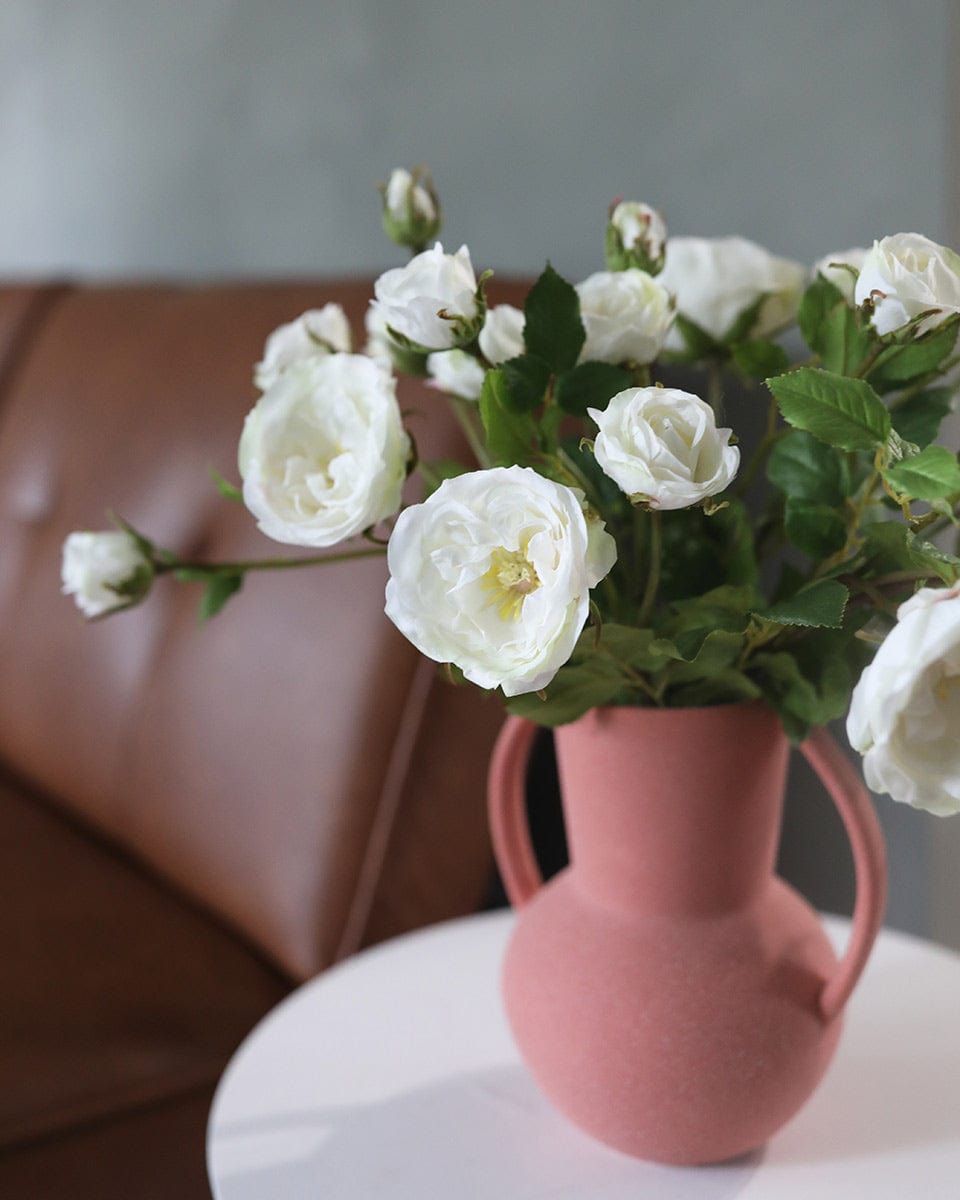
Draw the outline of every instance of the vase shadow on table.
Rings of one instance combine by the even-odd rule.
[[[579,1131],[547,1105],[522,1067],[511,1065],[437,1081],[377,1103],[324,1107],[259,1121],[233,1122],[217,1126],[218,1160],[229,1160],[231,1140],[257,1144],[251,1159],[261,1165],[248,1169],[225,1169],[220,1172],[220,1195],[226,1200],[314,1200],[318,1198],[417,1200],[454,1196],[469,1200],[538,1200],[621,1200],[669,1196],[671,1200],[736,1200],[762,1161],[759,1153],[711,1167],[673,1168],[639,1161],[610,1150]]]

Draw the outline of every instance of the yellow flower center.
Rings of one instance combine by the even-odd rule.
[[[541,586],[536,570],[526,557],[523,550],[510,551],[500,547],[492,552],[489,568],[482,579],[482,585],[492,593],[489,604],[497,606],[497,610],[502,620],[520,620],[524,598]]]

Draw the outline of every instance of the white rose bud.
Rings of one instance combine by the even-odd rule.
[[[316,547],[332,546],[359,533],[398,511],[410,441],[403,429],[392,375],[378,362],[360,355],[339,354],[294,364],[264,394],[246,418],[240,442],[239,461],[244,500],[264,533],[279,542]]]
[[[941,323],[954,313],[960,312],[960,255],[916,233],[899,233],[874,242],[863,263],[855,289],[855,302],[860,305],[870,298],[874,304],[872,323],[880,335],[887,334],[901,327],[928,310],[938,310],[917,327],[917,332],[923,332]]]
[[[657,280],[675,297],[677,311],[717,341],[722,341],[741,314],[766,296],[753,326],[747,333],[754,337],[765,337],[785,327],[795,319],[807,275],[806,268],[800,263],[775,256],[762,247],[744,238],[735,236],[713,239],[677,237],[668,239],[664,268]],[[679,329],[674,327],[666,344],[672,349],[682,349],[684,345]]]
[[[386,613],[411,642],[430,659],[458,664],[468,679],[484,688],[502,687],[508,697],[544,688],[571,654],[588,615],[590,589],[608,573],[616,558],[616,545],[598,522],[586,522],[580,493],[542,477],[532,469],[514,466],[471,472],[446,481],[422,504],[406,509],[398,519],[388,547],[389,580],[386,593]]]
[[[848,267],[859,274],[868,250],[858,246],[841,252],[825,255],[814,264],[813,271],[814,276],[820,274],[841,291],[848,303],[853,303],[856,277]]]
[[[642,271],[633,268],[622,271],[595,273],[577,286],[581,317],[586,333],[586,340],[580,355],[580,361],[593,360],[616,364],[629,361],[641,365],[651,363],[661,351],[674,315],[670,294],[657,279]]]
[[[78,607],[87,618],[99,617],[113,610],[128,607],[140,601],[148,593],[153,577],[153,566],[134,537],[129,532],[117,530],[98,532],[74,532],[67,537],[63,545],[61,574],[64,594],[73,595]]]
[[[485,370],[474,356],[461,349],[455,349],[448,351],[434,352],[427,357],[427,369],[430,376],[429,385],[447,394],[471,401],[478,400],[484,382]]]
[[[385,232],[394,242],[418,251],[422,250],[437,234],[441,224],[438,200],[429,173],[421,168],[411,173],[401,167],[393,170],[387,184],[381,188],[383,201],[383,221]]]
[[[467,247],[463,245],[454,256],[446,254],[438,241],[432,249],[416,255],[405,267],[389,270],[380,276],[375,283],[375,306],[387,326],[416,347],[426,350],[447,350],[466,343],[476,335],[478,323],[477,282]]]
[[[873,791],[889,793],[893,799],[944,817],[960,811],[960,587],[923,589],[899,607],[897,624],[879,647],[871,664],[864,671],[853,692],[846,730],[852,746],[863,755],[864,777]]]
[[[292,322],[280,326],[269,335],[265,345],[262,360],[256,365],[254,376],[256,386],[263,392],[293,363],[306,358],[321,358],[333,352],[348,352],[351,348],[351,332],[346,316],[341,306],[335,303],[330,303],[318,310],[309,310]]]
[[[495,366],[523,354],[525,350],[524,337],[525,316],[522,310],[508,304],[502,304],[489,309],[479,336],[479,348],[488,362]]]
[[[739,464],[739,450],[729,444],[731,429],[716,427],[714,412],[708,404],[695,395],[677,389],[656,387],[631,388],[614,395],[605,410],[587,409],[600,430],[593,447],[598,466],[636,503],[647,503],[651,508],[667,510],[690,507],[724,490],[735,477]]]
[[[638,268],[654,275],[662,271],[667,237],[667,227],[661,215],[648,205],[638,202],[622,201],[615,205],[611,211],[607,234],[607,265],[610,270],[615,271],[631,268]]]

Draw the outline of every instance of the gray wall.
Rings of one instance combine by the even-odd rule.
[[[950,161],[948,0],[697,0],[672,4],[622,0],[437,4],[435,0],[201,0],[163,4],[130,0],[4,0],[0,9],[0,276],[68,273],[95,276],[361,273],[378,270],[396,259],[379,232],[375,185],[396,164],[430,163],[443,193],[449,242],[468,241],[477,264],[522,274],[537,271],[548,257],[567,275],[582,276],[599,266],[606,205],[618,192],[657,204],[675,233],[742,233],[804,261],[904,228],[960,244],[956,160]],[[960,943],[960,906],[954,864],[960,860],[960,831],[880,800],[894,860],[890,920]],[[850,869],[841,837],[821,835],[831,819],[802,788],[791,817],[794,869],[824,901],[842,903]]]

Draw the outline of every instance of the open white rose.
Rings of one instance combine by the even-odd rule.
[[[848,302],[853,303],[856,281],[856,277],[846,266],[858,273],[862,268],[867,252],[866,248],[856,247],[843,251],[825,255],[814,264],[813,275],[821,274],[840,291]]]
[[[864,777],[872,790],[889,793],[893,799],[942,816],[960,813],[960,587],[923,589],[899,607],[897,624],[884,640],[853,691],[846,729],[851,745],[863,755]]]
[[[735,477],[739,464],[739,449],[729,444],[731,429],[717,428],[711,406],[694,395],[678,389],[655,387],[625,389],[612,398],[605,410],[587,409],[600,430],[593,447],[598,465],[630,498],[656,509],[668,510],[689,507],[724,490]]]
[[[525,320],[523,311],[509,304],[501,304],[489,310],[479,336],[479,345],[481,352],[490,364],[495,366],[523,354],[525,349],[523,336]]]
[[[581,317],[587,336],[580,355],[581,361],[594,360],[615,364],[630,361],[643,365],[652,362],[661,350],[673,319],[673,308],[670,295],[660,282],[645,272],[633,268],[622,271],[597,272],[578,285]]]
[[[470,401],[475,401],[479,398],[485,375],[485,370],[474,356],[460,349],[436,352],[427,356],[427,368],[430,377],[429,384],[446,393]]]
[[[471,681],[486,689],[501,686],[508,697],[545,687],[572,653],[589,611],[589,590],[607,574],[616,559],[616,545],[598,522],[586,520],[580,493],[544,478],[530,468],[512,467],[476,471],[447,480],[422,504],[406,509],[399,517],[388,545],[389,580],[386,592],[386,614],[420,651],[435,661],[456,663]]]
[[[153,576],[153,568],[133,536],[125,531],[113,530],[97,532],[72,532],[63,544],[61,573],[63,593],[73,595],[76,604],[85,616],[92,618],[131,604],[142,598],[148,590]]]
[[[960,310],[960,255],[917,233],[899,233],[875,242],[865,259],[856,284],[855,297],[857,305],[872,297],[874,304],[872,323],[880,335],[892,332],[927,310],[939,310],[917,328],[920,332],[933,327]]]
[[[775,256],[764,248],[742,237],[733,236],[720,238],[672,237],[667,241],[665,265],[657,280],[676,298],[677,311],[717,340],[722,340],[739,316],[763,296],[767,297],[749,334],[762,338],[783,328],[795,318],[807,275],[806,268],[800,263]],[[683,348],[683,338],[675,327],[671,332],[667,344],[672,349]]]
[[[450,349],[462,344],[473,335],[477,317],[476,278],[467,247],[462,245],[455,255],[445,254],[441,243],[437,242],[434,247],[415,256],[405,267],[387,270],[375,282],[375,305],[386,325],[417,346],[430,350]]]
[[[239,466],[243,481],[243,498],[264,533],[280,542],[317,547],[331,546],[359,533],[398,510],[409,448],[396,399],[394,378],[379,362],[360,355],[338,354],[294,364],[266,391],[246,418],[239,447]]]
[[[332,352],[348,352],[351,348],[351,331],[345,314],[340,304],[330,303],[320,309],[307,311],[294,321],[280,326],[269,335],[265,345],[262,359],[255,367],[254,379],[257,387],[264,392],[293,363],[306,358],[322,358]]]

